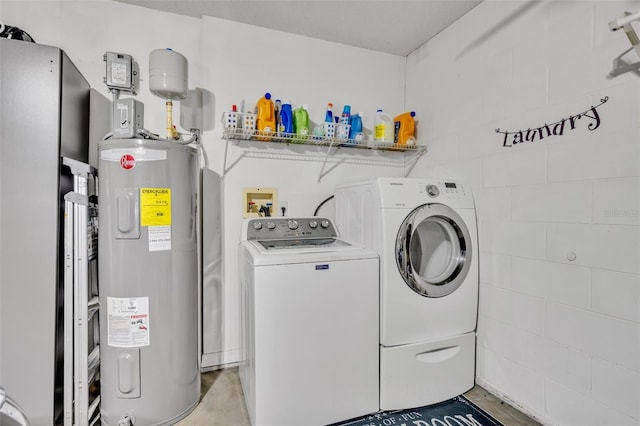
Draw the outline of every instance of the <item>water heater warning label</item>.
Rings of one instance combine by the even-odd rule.
[[[148,229],[149,247],[149,251],[160,251],[171,250],[171,226],[149,226]]]
[[[128,348],[133,347],[150,346],[149,331],[149,297],[121,298],[107,297],[108,333],[108,346]]]
[[[171,188],[140,188],[141,225],[142,226],[167,226],[171,225]]]

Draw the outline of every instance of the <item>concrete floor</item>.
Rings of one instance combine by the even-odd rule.
[[[200,403],[191,414],[177,424],[179,426],[249,426],[250,424],[245,404],[237,367],[203,373],[201,386],[202,398]],[[475,387],[465,394],[466,397],[506,426],[534,426],[540,424],[494,396],[479,386]]]

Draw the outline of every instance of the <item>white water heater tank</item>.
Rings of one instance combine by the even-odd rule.
[[[188,61],[183,55],[170,49],[157,49],[150,52],[149,63],[149,73],[150,79],[149,86],[150,92],[161,98],[168,100],[177,100],[186,98],[188,94]]]

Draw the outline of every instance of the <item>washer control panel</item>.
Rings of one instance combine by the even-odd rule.
[[[436,198],[442,196],[446,198],[462,198],[467,196],[464,186],[462,184],[450,181],[443,182],[432,182],[420,187],[420,192],[426,193],[430,198]]]
[[[265,217],[267,218],[252,219],[248,221],[247,236],[247,240],[285,239],[296,238],[294,239],[309,238],[337,238],[337,233],[333,222],[327,218],[319,218],[315,217],[309,218],[285,218]]]

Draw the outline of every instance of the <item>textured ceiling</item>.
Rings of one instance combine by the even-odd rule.
[[[276,1],[266,0],[240,0],[230,1],[208,0],[114,0],[120,2],[193,17],[209,16],[272,29],[401,56],[406,56],[479,4],[481,0],[418,0],[410,1],[396,0],[344,1],[322,0],[307,1],[297,0]]]

